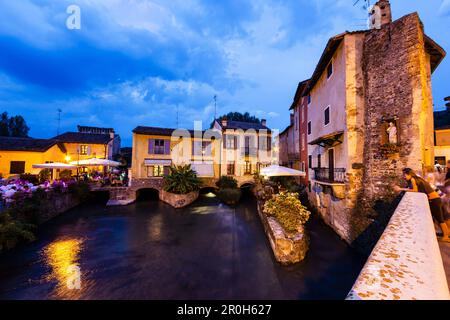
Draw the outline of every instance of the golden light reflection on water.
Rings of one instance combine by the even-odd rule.
[[[83,240],[75,238],[73,239],[64,238],[56,241],[48,245],[43,251],[45,263],[51,268],[51,272],[46,277],[46,281],[55,281],[57,282],[55,294],[59,298],[75,299],[79,297],[83,288],[83,284],[81,281],[81,270],[79,265],[80,253],[82,249]]]

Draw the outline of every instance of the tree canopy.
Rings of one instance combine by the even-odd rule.
[[[229,113],[218,118],[216,120],[220,122],[223,118],[225,118],[230,121],[237,121],[255,123],[261,123],[261,120],[255,116],[251,116],[248,112],[243,113],[237,112],[229,112]],[[211,126],[212,128],[214,124],[214,121]]]
[[[19,115],[9,117],[7,112],[3,112],[0,116],[0,136],[15,137],[27,137],[30,129],[27,125],[23,117]]]

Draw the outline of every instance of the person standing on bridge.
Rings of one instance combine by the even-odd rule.
[[[444,214],[442,206],[442,201],[439,195],[431,185],[425,180],[417,175],[413,170],[409,168],[405,168],[403,171],[403,176],[407,182],[409,188],[402,188],[398,186],[394,186],[394,190],[397,192],[405,191],[408,192],[417,192],[426,194],[428,197],[431,212],[434,219],[438,222],[443,234],[441,240],[444,242],[450,242],[450,232],[448,227],[445,221]]]

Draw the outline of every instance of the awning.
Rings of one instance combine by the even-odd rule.
[[[261,169],[261,175],[268,177],[274,177],[293,176],[298,176],[305,177],[306,173],[305,172],[289,168],[277,165],[271,165],[271,166]]]
[[[324,147],[331,147],[336,146],[342,143],[343,143],[343,139],[344,131],[339,131],[328,135],[323,136],[317,139],[310,142],[309,145],[318,145]]]
[[[103,166],[116,167],[120,166],[120,163],[118,162],[106,159],[90,158],[92,159],[86,159],[82,160],[74,161],[71,162],[72,165],[85,167],[94,166]]]
[[[145,160],[144,161],[144,165],[147,166],[170,166],[172,165],[172,161],[170,160],[161,160],[147,159]]]
[[[64,163],[55,162],[55,163],[36,164],[32,165],[33,168],[40,169],[68,169],[68,170],[77,168],[76,166]]]

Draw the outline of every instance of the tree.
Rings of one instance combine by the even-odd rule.
[[[18,115],[10,117],[8,116],[7,112],[3,112],[0,117],[0,136],[21,137],[28,137],[28,133],[30,129],[27,125],[26,122],[22,116]]]
[[[220,122],[223,118],[225,118],[230,121],[236,121],[245,122],[256,123],[260,124],[261,120],[255,116],[251,116],[247,111],[243,114],[239,112],[229,112],[228,114],[221,116],[216,120]],[[214,121],[211,126],[212,128],[214,124]]]
[[[7,112],[3,112],[0,117],[0,136],[9,136],[9,118]]]

